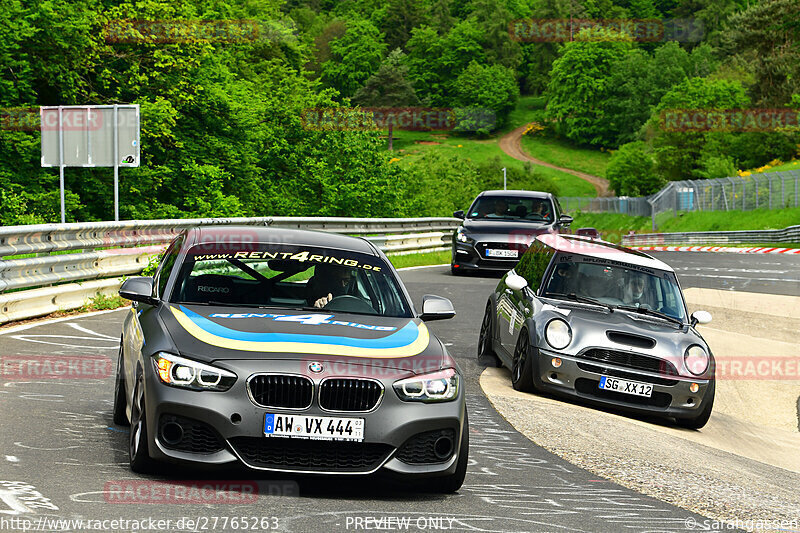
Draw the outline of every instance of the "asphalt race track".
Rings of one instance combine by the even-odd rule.
[[[537,446],[516,431],[490,406],[477,381],[482,370],[475,358],[477,336],[486,297],[498,280],[491,277],[451,277],[448,266],[406,270],[402,275],[417,304],[428,292],[451,298],[459,314],[452,320],[429,324],[446,344],[465,372],[471,430],[470,464],[465,485],[456,495],[445,496],[400,488],[383,479],[347,478],[328,479],[279,476],[271,478],[240,471],[188,471],[166,466],[159,477],[148,478],[131,473],[127,464],[128,429],[111,423],[113,380],[123,310],[85,316],[0,333],[0,357],[48,355],[101,356],[110,359],[106,376],[94,379],[0,380],[0,530],[87,531],[86,524],[56,524],[50,519],[136,520],[140,530],[160,530],[148,519],[172,521],[160,531],[301,531],[433,530],[499,532],[530,531],[697,531],[705,518],[615,484],[580,469]],[[800,257],[689,253],[665,253],[657,255],[677,268],[682,285],[798,295]],[[172,482],[189,480],[226,486],[259,483],[258,498],[203,497],[196,503],[159,498],[158,490],[139,500],[120,497],[119,487],[153,487],[152,481]]]

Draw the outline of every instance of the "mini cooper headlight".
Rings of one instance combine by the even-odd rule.
[[[572,334],[570,326],[563,320],[557,318],[552,320],[546,325],[545,336],[547,343],[555,349],[562,349],[569,345],[572,339]]]
[[[710,359],[705,349],[698,345],[691,345],[685,352],[684,357],[685,365],[688,371],[694,375],[702,375],[708,368]]]
[[[459,386],[459,376],[452,367],[438,372],[409,378],[395,382],[393,386],[399,398],[404,401],[437,402],[451,401],[457,397]]]
[[[460,227],[457,231],[456,236],[456,238],[459,242],[464,243],[470,243],[474,242],[474,239],[470,238],[466,233],[464,228]]]
[[[164,352],[159,352],[152,357],[155,370],[161,382],[167,385],[194,390],[217,391],[226,391],[234,384],[237,378],[236,374],[210,365],[194,361]]]

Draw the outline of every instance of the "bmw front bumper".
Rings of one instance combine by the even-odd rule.
[[[322,378],[306,373],[315,385],[311,407],[303,409],[279,409],[256,405],[248,393],[247,377],[260,373],[298,375],[302,364],[300,360],[228,360],[214,364],[236,373],[238,378],[232,388],[224,392],[194,391],[165,385],[158,378],[151,365],[145,370],[145,397],[150,457],[166,462],[213,465],[238,463],[255,470],[317,474],[369,474],[381,470],[414,477],[433,477],[453,474],[456,469],[465,415],[465,404],[462,377],[457,398],[449,402],[433,403],[404,402],[398,397],[392,386],[395,381],[412,375],[379,368],[373,379],[383,384],[384,392],[377,406],[370,412],[330,411],[321,409],[317,392]],[[266,413],[364,419],[364,442],[319,440],[264,436],[264,426]],[[450,454],[433,453],[430,448],[441,438],[453,440]],[[440,441],[438,452],[445,446]]]

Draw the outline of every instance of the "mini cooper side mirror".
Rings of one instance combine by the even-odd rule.
[[[521,290],[528,286],[527,280],[523,277],[516,274],[510,274],[505,278],[505,283],[511,290],[517,291]]]
[[[570,226],[574,220],[572,216],[566,215],[561,215],[558,221],[559,225],[566,227]]]
[[[712,321],[712,316],[709,312],[700,310],[692,313],[691,318],[691,325],[694,326],[699,323],[700,324],[706,324]]]
[[[451,301],[446,298],[434,295],[424,295],[422,301],[422,311],[420,318],[424,321],[429,321],[447,319],[453,318],[456,313]]]
[[[158,300],[152,296],[154,284],[154,279],[151,277],[134,277],[125,280],[119,290],[119,294],[121,297],[132,301],[145,303],[153,306]]]
[[[461,219],[465,219],[465,214],[463,210],[458,210],[453,212],[453,217]]]

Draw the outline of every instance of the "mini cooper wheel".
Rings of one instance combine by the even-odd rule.
[[[121,340],[118,360],[115,383],[113,411],[113,420],[114,424],[126,426],[130,424],[126,412],[126,390],[124,382],[124,373],[122,372],[123,358],[123,349]]]
[[[710,418],[713,407],[715,392],[715,380],[711,380],[706,395],[704,402],[704,406],[696,417],[688,418],[676,418],[676,424],[680,427],[691,429],[699,429],[705,426]]]
[[[137,378],[134,390],[131,408],[131,423],[129,445],[129,460],[131,470],[137,473],[148,473],[153,470],[154,462],[152,458],[150,458],[148,450],[148,430],[146,420],[146,411],[144,393],[144,378],[142,369],[140,368],[137,373]]]
[[[515,390],[523,392],[534,392],[536,389],[533,377],[533,364],[529,352],[529,338],[527,330],[521,330],[514,354],[512,362],[511,374],[512,386]]]
[[[492,348],[493,326],[492,317],[493,315],[491,302],[488,302],[486,308],[479,335],[478,346],[478,362],[482,365],[492,367],[501,367],[501,362]]]

